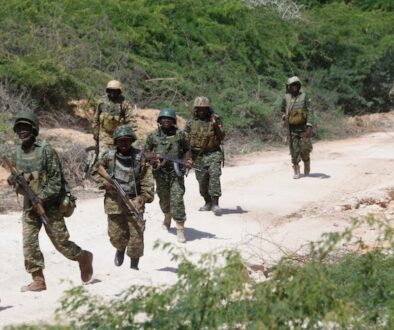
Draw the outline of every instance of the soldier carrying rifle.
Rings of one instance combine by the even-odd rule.
[[[188,170],[192,167],[192,163],[189,143],[185,132],[178,130],[177,125],[176,112],[172,109],[166,108],[161,110],[157,119],[158,125],[157,131],[150,134],[147,138],[145,149],[146,154],[151,153],[150,162],[153,167],[153,173],[157,186],[157,192],[161,209],[164,214],[163,228],[166,230],[170,229],[172,218],[176,222],[177,234],[177,238],[178,242],[185,243],[184,226],[186,219],[184,200],[185,189],[184,178],[184,171],[180,173],[178,163],[183,163]]]
[[[9,184],[16,187],[16,191],[24,196],[22,221],[23,231],[23,251],[26,271],[32,275],[33,282],[21,288],[21,292],[30,291],[39,291],[46,290],[46,282],[43,274],[44,264],[44,258],[39,246],[39,233],[43,223],[47,233],[55,248],[67,258],[79,262],[82,282],[88,282],[92,278],[93,270],[92,265],[93,255],[89,251],[83,250],[73,242],[69,240],[69,234],[63,217],[71,215],[69,210],[62,209],[67,197],[67,189],[61,164],[56,151],[46,142],[36,139],[39,132],[39,124],[37,116],[30,112],[22,112],[16,116],[13,128],[21,142],[15,149],[10,160],[4,156],[4,162],[12,174],[7,180]]]
[[[146,161],[143,153],[139,150],[132,147],[132,143],[136,141],[136,137],[130,126],[122,125],[117,128],[113,135],[113,140],[116,148],[103,153],[96,165],[96,171],[101,176],[96,176],[100,184],[100,188],[105,188],[104,205],[105,211],[108,217],[108,232],[111,244],[116,248],[115,258],[114,262],[117,267],[123,264],[125,252],[130,258],[130,268],[138,271],[139,259],[143,255],[144,247],[143,233],[145,229],[145,222],[142,218],[145,203],[149,203],[153,201],[154,193],[154,185],[151,167]]]

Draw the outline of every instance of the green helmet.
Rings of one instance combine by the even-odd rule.
[[[165,109],[161,109],[159,115],[157,119],[157,122],[159,122],[161,117],[167,117],[171,118],[175,120],[175,125],[177,121],[177,118],[175,110],[170,108],[163,108]]]
[[[113,134],[113,137],[114,141],[119,138],[122,137],[131,137],[135,142],[137,139],[137,138],[132,128],[126,125],[122,125],[118,127],[117,127]]]
[[[38,118],[36,114],[32,112],[22,112],[18,114],[17,115],[15,119],[13,129],[15,133],[16,131],[16,125],[20,123],[25,123],[31,125],[36,136],[38,135],[39,131],[39,122]]]

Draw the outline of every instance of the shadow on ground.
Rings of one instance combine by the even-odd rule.
[[[186,239],[187,241],[191,241],[206,238],[213,238],[217,239],[216,235],[211,233],[207,232],[200,231],[193,228],[189,228],[185,227],[185,233]],[[172,234],[176,235],[176,228],[172,228],[168,231]],[[186,225],[187,227],[187,222]]]

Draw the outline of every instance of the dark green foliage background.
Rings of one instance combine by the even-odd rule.
[[[301,19],[287,19],[282,17],[271,7],[261,6],[250,8],[242,0],[183,0],[163,1],[141,0],[68,0],[62,1],[40,0],[10,0],[2,3],[0,26],[2,40],[0,47],[0,80],[6,80],[16,90],[25,90],[32,94],[35,106],[45,109],[61,109],[70,98],[92,97],[103,92],[106,82],[110,79],[119,79],[125,84],[126,94],[141,106],[159,107],[170,106],[187,116],[194,96],[207,95],[212,98],[215,108],[223,117],[228,128],[246,132],[272,133],[272,114],[283,93],[286,78],[295,74],[300,76],[311,94],[315,108],[319,111],[345,111],[351,114],[367,111],[386,111],[389,107],[388,89],[393,80],[394,27],[391,1],[328,1],[306,0],[298,2],[303,8]]]

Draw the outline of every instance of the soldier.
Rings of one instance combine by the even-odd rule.
[[[171,223],[171,218],[175,219],[177,231],[177,240],[182,243],[186,242],[184,231],[184,223],[186,220],[185,206],[183,197],[185,193],[184,176],[180,172],[176,173],[173,162],[172,162],[159,157],[165,155],[180,160],[184,161],[186,167],[191,169],[192,163],[190,151],[190,146],[185,132],[178,130],[175,110],[171,109],[162,109],[159,114],[157,121],[159,126],[156,132],[150,134],[147,138],[145,150],[159,155],[151,159],[151,164],[153,167],[153,173],[157,186],[156,190],[159,197],[161,210],[164,214],[163,228],[169,231]]]
[[[192,157],[194,164],[202,171],[196,171],[196,177],[199,183],[200,194],[204,198],[205,204],[198,210],[203,211],[213,211],[215,215],[221,215],[221,209],[219,206],[219,198],[221,195],[221,186],[220,182],[221,170],[221,165],[224,159],[223,152],[221,148],[221,144],[225,135],[220,118],[212,109],[210,100],[207,97],[201,96],[196,98],[193,105],[194,111],[194,116],[186,125],[185,130],[188,134],[192,152]]]
[[[135,117],[131,105],[127,102],[122,94],[122,86],[120,82],[116,80],[112,80],[108,82],[106,89],[107,97],[102,98],[99,102],[95,112],[92,126],[93,136],[98,144],[98,150],[100,154],[107,150],[113,146],[113,134],[116,128],[121,125],[126,125],[130,127],[135,131],[137,127]]]
[[[12,160],[18,174],[22,174],[31,189],[39,199],[37,204],[32,205],[25,191],[16,183],[15,176],[11,175],[7,180],[10,185],[16,186],[17,192],[24,196],[22,221],[23,231],[23,251],[26,271],[32,275],[33,282],[21,288],[21,292],[30,291],[39,291],[46,290],[46,285],[43,273],[44,265],[44,258],[39,246],[39,233],[43,223],[38,213],[39,208],[43,207],[50,223],[44,227],[55,248],[67,258],[79,262],[82,281],[87,282],[91,280],[93,272],[92,264],[93,256],[89,251],[83,250],[73,242],[69,240],[69,234],[62,214],[59,210],[60,201],[65,188],[65,182],[61,164],[56,152],[48,143],[36,139],[39,132],[39,124],[37,116],[30,112],[22,112],[16,116],[13,128],[21,142],[16,148],[12,155]]]
[[[281,111],[284,113],[283,118],[287,127],[288,133],[288,140],[294,172],[293,178],[297,180],[300,176],[300,169],[299,162],[302,160],[304,164],[304,174],[309,176],[310,170],[310,154],[313,148],[311,140],[312,132],[312,118],[313,114],[309,106],[309,98],[301,89],[301,80],[296,76],[289,78],[286,85],[286,92],[281,105]]]
[[[133,131],[129,126],[123,125],[117,128],[114,133],[113,138],[116,150],[112,149],[103,153],[101,158],[97,161],[97,167],[101,165],[105,168],[110,176],[119,183],[134,205],[138,208],[141,213],[144,211],[144,205],[153,201],[154,193],[154,185],[152,171],[150,165],[146,161],[141,151],[132,147],[132,143],[136,141],[136,136]],[[104,203],[105,211],[108,217],[108,232],[111,244],[116,248],[115,260],[114,261],[116,266],[121,266],[124,260],[124,256],[127,248],[127,254],[130,258],[130,268],[138,270],[139,259],[143,254],[144,247],[143,234],[145,227],[145,223],[138,220],[125,206],[112,185],[107,181],[100,179],[102,183],[101,188],[105,189]]]

